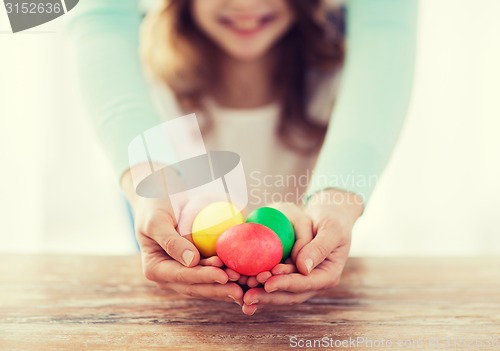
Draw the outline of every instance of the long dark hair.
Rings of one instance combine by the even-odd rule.
[[[296,16],[296,21],[284,36],[277,43],[281,55],[279,68],[274,78],[278,89],[281,106],[281,118],[277,132],[283,143],[295,151],[305,155],[321,147],[327,126],[314,121],[308,114],[308,105],[312,92],[308,90],[307,73],[311,70],[327,73],[338,68],[342,64],[344,56],[344,44],[342,32],[329,24],[325,2],[321,0],[288,0],[290,5]],[[202,98],[206,95],[215,70],[214,53],[217,49],[215,44],[196,26],[191,15],[191,0],[165,0],[160,7],[147,15],[142,29],[141,50],[143,60],[147,68],[155,78],[166,84],[173,92],[182,108],[189,112],[204,109]]]

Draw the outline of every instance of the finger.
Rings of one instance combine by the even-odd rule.
[[[290,255],[294,261],[297,254],[304,245],[311,241],[313,237],[312,222],[308,215],[300,208],[294,204],[286,203],[278,203],[276,204],[271,204],[270,206],[282,212],[290,221],[294,229],[295,235],[295,242]]]
[[[269,278],[272,276],[272,273],[268,271],[267,271],[259,273],[256,277],[256,279],[259,283],[264,284],[267,280]]]
[[[179,234],[175,229],[172,223],[173,219],[169,213],[165,211],[155,211],[155,214],[146,222],[148,223],[143,233],[145,235],[156,241],[164,250],[167,254],[178,262],[188,267],[192,267],[198,264],[200,259],[200,255],[194,244]]]
[[[299,293],[308,291],[324,289],[334,277],[331,273],[331,270],[315,269],[311,274],[307,275],[296,273],[273,276],[269,278],[264,286],[265,290],[269,293],[279,290],[282,291],[286,291],[294,293]],[[331,265],[330,261],[324,265]]]
[[[293,274],[281,275],[273,276],[267,280],[264,286],[265,292],[272,293],[276,291],[284,291],[296,293],[304,292],[314,290],[319,284],[311,279],[312,274],[309,276],[305,276],[299,273],[291,273]],[[318,279],[317,274],[313,274],[317,277]]]
[[[199,265],[206,266],[221,267],[224,265],[221,259],[217,256],[211,256],[211,257],[203,259],[200,260]]]
[[[243,304],[242,309],[243,313],[249,316],[251,316],[257,311],[258,307],[258,304],[250,305],[251,306]]]
[[[320,290],[338,285],[342,271],[341,263],[335,263],[329,260],[325,260],[315,269],[308,275],[304,275],[300,273],[295,273],[283,275],[277,275],[272,277],[267,280],[264,286],[265,290],[269,293],[276,291],[285,291],[295,293]]]
[[[291,259],[296,263],[297,256],[301,249],[306,245],[313,240],[313,230],[312,223],[309,217],[302,212],[300,218],[294,218],[292,223],[294,227],[295,233],[295,242],[290,255]]]
[[[296,267],[294,264],[280,264],[276,266],[271,270],[272,275],[289,274],[298,272]]]
[[[243,302],[243,291],[236,283],[230,283],[222,285],[216,284],[192,284],[166,283],[158,285],[162,288],[172,289],[177,292],[188,296],[200,298],[207,298],[213,300],[234,302],[241,306]]]
[[[256,278],[256,277],[251,276],[253,277],[249,277],[246,283],[248,287],[253,288],[257,287],[259,284],[259,283]]]
[[[268,293],[263,289],[265,288],[252,288],[245,292],[244,296],[243,297],[243,304],[249,306],[258,304],[260,301],[258,297],[262,294]]]
[[[238,281],[240,277],[240,274],[237,272],[229,268],[226,268],[225,271],[228,276],[229,280],[232,281]]]
[[[215,267],[205,266],[185,267],[176,261],[167,259],[166,259],[151,265],[153,266],[146,267],[146,277],[150,280],[158,282],[163,282],[165,283],[170,282],[190,284],[205,283],[214,283],[225,284],[228,280],[228,276],[222,269]]]
[[[242,285],[246,285],[248,278],[248,276],[240,275],[240,278],[238,279],[238,283]]]
[[[304,302],[312,297],[317,293],[314,291],[310,291],[301,293],[279,292],[268,293],[264,289],[260,288],[255,288],[247,291],[243,297],[244,306],[253,306],[257,304],[260,308],[260,306],[273,304],[274,305],[289,305],[298,304]]]
[[[334,221],[330,221],[324,220],[319,223],[316,236],[308,243],[301,248],[297,255],[296,264],[298,271],[305,275],[310,274],[315,267],[325,260],[327,256],[333,252],[336,248],[340,246],[343,239],[340,226]]]

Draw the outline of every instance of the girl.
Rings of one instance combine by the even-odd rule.
[[[405,115],[411,89],[416,23],[416,0],[350,0],[347,5],[347,32],[345,65],[341,15],[328,13],[322,0],[166,0],[147,16],[140,37],[138,31],[140,21],[134,0],[118,1],[86,0],[68,25],[76,47],[83,89],[91,116],[133,210],[145,275],[161,287],[189,295],[238,303],[247,315],[267,304],[287,304],[303,302],[322,290],[336,286],[349,253],[352,227],[363,210],[395,143]],[[256,277],[242,277],[230,270],[224,270],[218,257],[202,259],[194,245],[185,237],[179,235],[171,208],[165,201],[138,197],[133,187],[130,167],[141,168],[145,165],[128,165],[127,144],[137,135],[167,119],[197,111],[208,149],[232,150],[240,155],[248,175],[250,208],[270,203],[289,216],[298,237],[290,261]],[[162,114],[153,107],[142,69],[163,87]],[[341,66],[343,75],[340,93],[336,98],[336,86]],[[237,281],[251,288],[244,293]],[[139,61],[138,48],[140,42],[143,61]]]

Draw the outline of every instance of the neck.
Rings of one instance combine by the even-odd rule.
[[[271,52],[260,59],[245,61],[235,59],[224,53],[219,60],[219,79],[214,84],[211,94],[217,103],[223,106],[234,108],[250,108],[259,107],[275,101],[276,95],[273,83],[273,75],[276,59],[275,52]]]

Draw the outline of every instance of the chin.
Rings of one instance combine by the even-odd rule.
[[[234,49],[236,48],[229,49],[229,47],[226,51],[232,58],[243,61],[251,61],[260,59],[265,56],[269,49],[265,48],[242,48]]]

